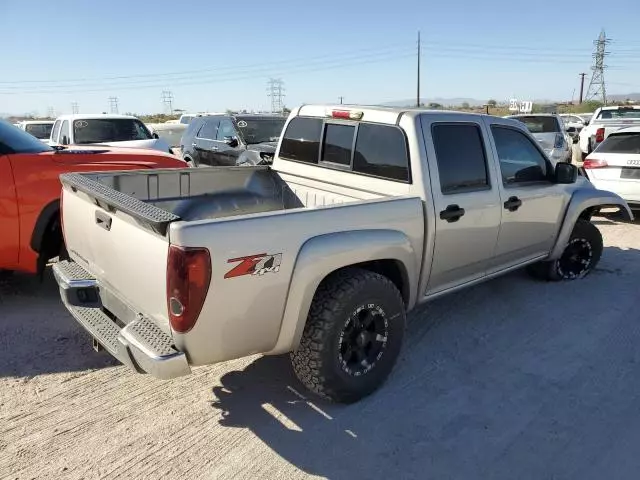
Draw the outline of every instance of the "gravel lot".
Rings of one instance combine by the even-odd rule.
[[[637,478],[640,467],[640,307],[640,222],[629,226],[601,216],[595,220],[604,233],[606,249],[598,269],[586,280],[557,284],[535,282],[520,272],[432,302],[411,315],[406,349],[392,377],[378,393],[353,406],[334,405],[299,395],[307,395],[294,378],[285,357],[255,357],[197,369],[193,375],[172,381],[160,381],[128,371],[105,355],[92,352],[89,340],[60,305],[56,285],[49,273],[42,284],[26,275],[0,281],[0,478],[126,478],[300,478],[308,475],[345,479],[358,472],[360,478],[406,478],[603,479]]]

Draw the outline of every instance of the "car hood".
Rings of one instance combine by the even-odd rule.
[[[149,139],[147,140],[119,141],[120,142],[102,142],[94,144],[96,145],[105,145],[119,147],[126,147],[136,149],[149,149],[158,150],[164,152],[169,152],[169,144],[165,140],[161,139]]]
[[[252,151],[269,153],[274,154],[277,147],[277,142],[264,142],[257,144],[251,144],[247,146],[247,150]]]

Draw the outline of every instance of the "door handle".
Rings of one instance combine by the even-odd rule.
[[[516,211],[522,204],[522,200],[521,200],[516,196],[512,196],[505,202],[504,203],[504,208],[512,212]]]
[[[445,210],[441,211],[439,215],[441,220],[445,220],[449,223],[456,222],[465,214],[465,210],[454,204],[447,206]]]
[[[112,224],[112,218],[108,215],[96,209],[95,214],[95,221],[97,225],[103,228],[108,231],[110,231]]]

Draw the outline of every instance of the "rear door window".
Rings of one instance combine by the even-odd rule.
[[[443,194],[471,192],[490,188],[486,157],[480,127],[475,124],[457,123],[459,124],[434,124],[432,128],[432,134],[439,174],[441,190]]]
[[[400,128],[391,126],[366,123],[360,123],[358,130],[353,165],[353,170],[360,173],[402,181],[409,181],[409,162],[404,134]]]
[[[355,126],[351,125],[333,124],[326,124],[321,159],[323,161],[346,166],[350,166],[351,162],[351,156],[355,130]]]
[[[319,149],[322,130],[323,120],[319,118],[295,117],[288,125],[281,144],[279,154],[281,158],[309,163],[318,163]]]

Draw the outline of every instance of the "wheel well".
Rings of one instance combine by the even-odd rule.
[[[410,301],[410,284],[406,270],[400,261],[393,259],[382,259],[348,265],[338,270],[339,271],[348,268],[359,268],[380,274],[386,277],[397,287],[401,294],[405,305]],[[336,272],[331,272],[325,279],[334,274]]]
[[[599,210],[599,207],[589,207],[582,211],[579,216],[579,219],[584,219],[582,220],[590,221],[592,216],[596,214]]]

